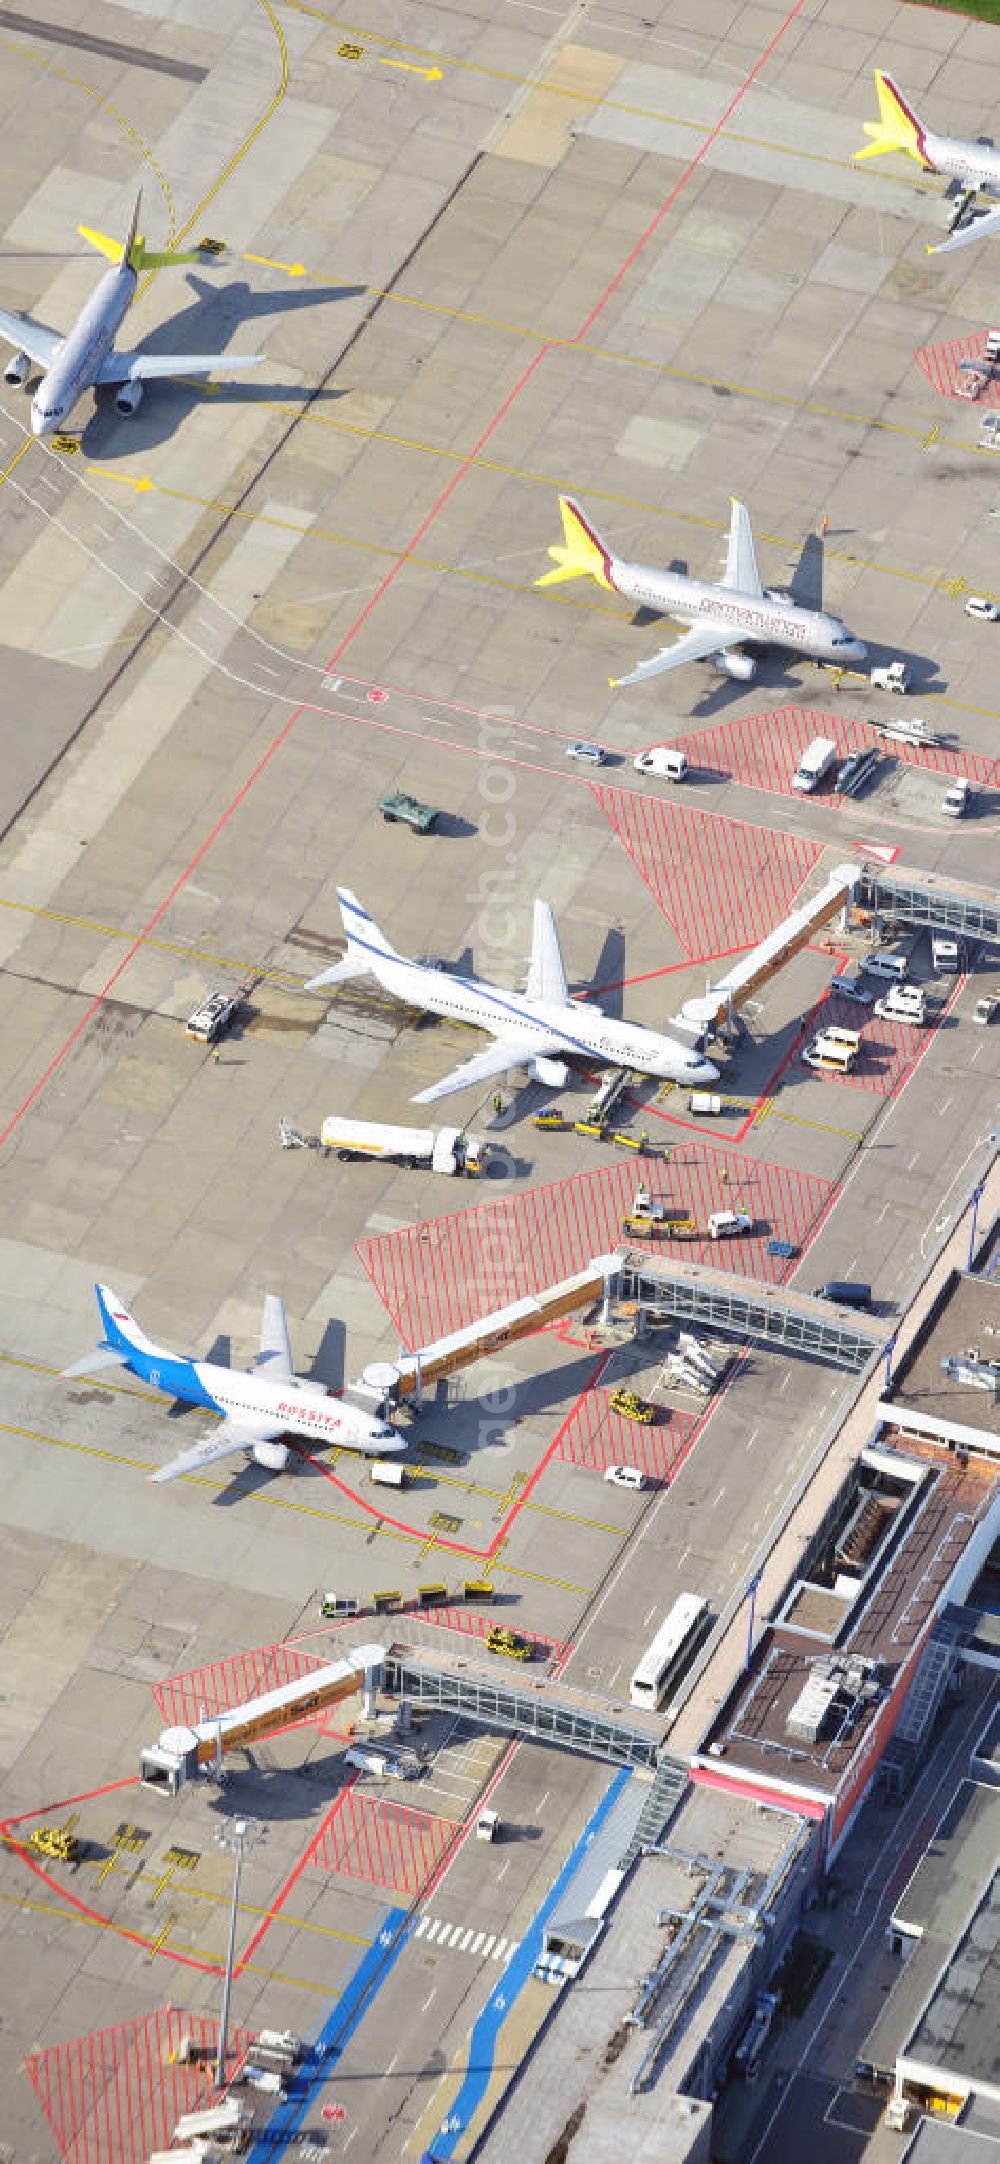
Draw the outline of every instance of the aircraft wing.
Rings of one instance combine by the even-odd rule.
[[[441,1080],[415,1096],[411,1101],[415,1103],[430,1103],[468,1087],[497,1078],[537,1056],[543,1056],[561,1050],[560,1040],[547,1033],[539,1032],[536,1037],[523,1036],[516,1039],[498,1040],[488,1049],[466,1061]]]
[[[626,677],[612,681],[613,688],[627,687],[693,661],[709,658],[740,642],[746,635],[744,630],[719,619],[702,618],[678,640],[642,663]]]
[[[561,1005],[569,1003],[569,994],[557,927],[551,905],[537,898],[534,903],[533,942],[525,996],[530,999]]]
[[[257,1422],[247,1421],[237,1423],[227,1418],[209,1431],[194,1445],[178,1454],[150,1476],[152,1483],[160,1484],[172,1481],[189,1472],[196,1472],[218,1460],[241,1451],[252,1449],[255,1443],[276,1440],[284,1431],[281,1424],[262,1420]]]
[[[1000,229],[1000,207],[984,213],[961,226],[949,237],[940,243],[928,246],[928,253],[934,254],[950,252],[996,234]]]
[[[757,562],[750,519],[745,505],[737,499],[732,498],[731,521],[723,585],[759,599],[764,595]]]
[[[152,354],[139,351],[134,353],[108,354],[98,370],[94,381],[102,385],[176,377],[206,376],[219,371],[248,369],[261,364],[264,355],[198,354]]]
[[[293,1374],[292,1357],[286,1315],[283,1301],[277,1295],[267,1294],[265,1300],[260,1336],[260,1348],[254,1363],[255,1373],[266,1369],[269,1379],[291,1380]]]
[[[57,347],[61,344],[64,335],[26,316],[0,309],[0,336],[15,348],[24,351],[33,362],[47,369],[51,363]]]

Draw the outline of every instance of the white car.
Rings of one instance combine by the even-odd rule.
[[[965,614],[969,616],[992,622],[1000,620],[1000,606],[986,597],[972,595],[965,602]]]
[[[646,1485],[645,1475],[638,1468],[621,1464],[610,1464],[604,1470],[604,1480],[614,1485],[636,1491],[643,1490]]]
[[[599,766],[604,763],[606,756],[604,748],[597,743],[579,740],[573,740],[566,745],[566,757]]]

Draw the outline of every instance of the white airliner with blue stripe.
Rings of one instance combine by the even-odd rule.
[[[387,992],[408,1005],[488,1031],[497,1041],[411,1100],[427,1104],[463,1089],[484,1083],[526,1064],[533,1079],[552,1088],[563,1088],[568,1078],[568,1059],[605,1063],[697,1087],[718,1079],[719,1071],[706,1057],[668,1036],[606,1016],[596,1004],[570,997],[556,923],[549,903],[535,899],[532,951],[525,994],[511,993],[480,980],[415,963],[399,956],[352,891],[337,889],[347,941],[345,958],[307,984],[308,991],[371,974]]]
[[[292,1454],[286,1435],[312,1446],[345,1448],[381,1457],[405,1449],[405,1441],[389,1424],[329,1394],[322,1384],[295,1377],[284,1304],[276,1295],[265,1296],[259,1350],[252,1373],[177,1356],[151,1341],[110,1287],[100,1284],[95,1287],[104,1333],[99,1349],[62,1372],[68,1377],[88,1374],[119,1365],[168,1396],[219,1415],[221,1423],[150,1476],[155,1483],[167,1482],[243,1450],[267,1470],[283,1471]]]

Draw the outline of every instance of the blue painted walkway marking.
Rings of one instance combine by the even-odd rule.
[[[613,1781],[525,1934],[470,2033],[468,2068],[454,2103],[422,2159],[422,2164],[446,2164],[483,2100],[493,2073],[500,2029],[542,1951],[544,1927],[575,1874],[588,1848],[619,1798],[631,1771],[624,1767]]]
[[[408,1910],[389,1907],[384,1913],[374,1939],[363,1954],[332,2009],[298,2065],[290,2090],[256,2139],[246,2158],[246,2164],[276,2164],[302,2121],[317,2089],[333,2070],[358,2025],[393,1968],[411,1934],[407,1926]]]

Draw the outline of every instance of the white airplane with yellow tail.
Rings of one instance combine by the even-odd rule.
[[[34,363],[44,371],[31,405],[32,434],[41,439],[60,431],[84,392],[99,386],[116,386],[116,409],[126,417],[136,412],[146,381],[157,378],[202,375],[259,365],[262,355],[116,353],[113,342],[137,291],[139,276],[144,271],[205,260],[203,252],[150,252],[138,230],[141,190],[124,244],[83,225],[78,232],[111,262],[114,267],[105,274],[66,336],[28,317],[0,309],[0,336],[17,350],[4,369],[4,381],[11,386],[24,385]]]
[[[782,594],[762,587],[747,507],[734,498],[723,582],[703,582],[676,571],[651,568],[619,558],[603,543],[572,498],[559,497],[564,539],[547,550],[557,566],[534,582],[541,588],[586,575],[631,603],[690,626],[683,636],[620,679],[611,679],[612,689],[630,686],[695,660],[711,660],[727,677],[750,682],[756,671],[755,657],[742,650],[745,643],[791,649],[814,659],[850,668],[864,662],[867,649],[839,618],[816,608],[804,607]]]
[[[878,121],[864,123],[864,131],[871,140],[854,154],[857,161],[898,152],[908,157],[926,172],[938,174],[957,186],[957,203],[949,225],[949,238],[927,250],[931,253],[949,252],[1000,230],[1000,207],[974,215],[974,205],[981,194],[994,198],[1000,197],[1000,152],[989,143],[948,137],[928,130],[891,77],[876,69],[875,79],[880,115]]]

